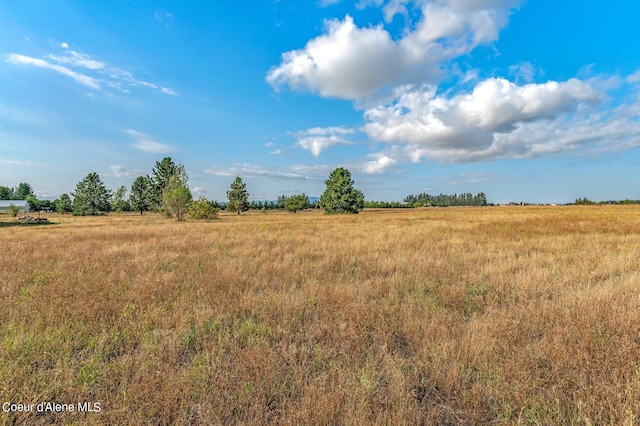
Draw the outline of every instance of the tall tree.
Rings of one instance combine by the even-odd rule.
[[[127,203],[125,197],[127,190],[126,186],[121,186],[112,194],[111,201],[111,210],[117,212],[122,212],[126,207]]]
[[[162,200],[164,190],[168,184],[171,177],[176,174],[177,166],[170,157],[165,157],[160,162],[156,162],[155,166],[152,171],[152,179],[154,191],[154,203],[158,209],[161,207],[163,199]]]
[[[26,200],[28,196],[34,197],[34,193],[32,188],[31,185],[25,182],[21,182],[16,189],[14,195],[14,199],[21,200]]]
[[[72,204],[73,214],[77,216],[94,215],[110,212],[110,191],[105,187],[98,174],[94,172],[88,174],[85,178],[76,185],[76,190],[71,194],[74,198]]]
[[[227,207],[227,211],[236,212],[239,214],[241,213],[239,212],[248,210],[249,206],[248,197],[249,195],[246,189],[246,185],[240,177],[236,177],[236,178],[232,184],[229,191],[227,191],[228,202]]]
[[[354,188],[354,182],[348,169],[342,168],[338,168],[333,171],[325,182],[326,188],[320,199],[320,204],[326,213],[343,213],[358,214],[364,207],[364,196],[362,192]]]
[[[153,183],[150,177],[148,176],[140,176],[133,182],[130,193],[129,200],[132,209],[136,211],[140,211],[141,216],[145,210],[146,211],[150,210],[153,206],[154,202],[154,190]]]

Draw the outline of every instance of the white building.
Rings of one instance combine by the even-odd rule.
[[[24,213],[29,213],[29,203],[25,200],[0,200],[0,213],[9,213],[10,204],[12,204],[19,208],[19,212]]]

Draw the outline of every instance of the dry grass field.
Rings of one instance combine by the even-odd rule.
[[[631,206],[499,207],[367,211],[355,216],[326,216],[317,212],[222,215],[220,221],[176,223],[161,216],[128,214],[95,218],[49,215],[55,226],[0,227],[0,402],[34,404],[33,412],[0,412],[1,424],[392,424],[462,425],[489,424],[559,424],[628,425],[640,423],[640,208]],[[74,412],[36,412],[40,401],[76,405]],[[77,412],[77,402],[100,402],[101,412]]]

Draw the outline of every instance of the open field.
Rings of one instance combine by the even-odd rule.
[[[90,218],[48,215],[58,225],[0,228],[0,402],[34,404],[33,413],[0,413],[0,423],[181,424],[612,424],[640,423],[640,208],[633,206],[501,207],[366,211],[356,216],[326,216],[317,212],[222,215],[220,221],[176,223],[155,215],[127,215]],[[75,412],[37,413],[35,404],[48,401],[76,405]],[[100,402],[100,413],[77,412],[77,402]]]

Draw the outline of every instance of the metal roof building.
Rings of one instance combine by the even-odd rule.
[[[10,204],[14,204],[15,206],[19,208],[21,213],[28,213],[29,211],[29,205],[27,201],[25,200],[0,200],[0,213],[9,213],[9,208]]]

